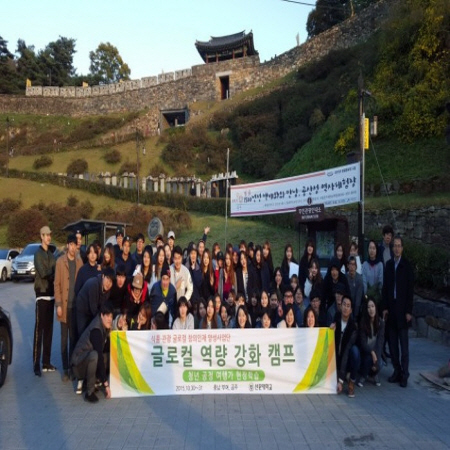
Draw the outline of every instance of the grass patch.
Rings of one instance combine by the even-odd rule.
[[[107,172],[114,173],[118,173],[122,163],[127,160],[135,164],[137,156],[136,149],[136,145],[134,141],[124,143],[111,146],[82,149],[55,152],[51,154],[53,161],[51,168],[51,172],[58,173],[65,173],[68,165],[73,159],[83,159],[88,162],[89,172],[94,173]],[[140,172],[141,176],[147,176],[156,163],[162,164],[159,159],[163,146],[158,144],[158,137],[152,137],[145,140],[144,145],[147,153],[144,156],[141,148],[139,155]],[[33,165],[36,155],[19,155],[10,159],[9,164],[9,168],[27,171],[47,172],[49,170],[45,168],[37,170],[33,169]],[[105,162],[105,155],[112,149],[117,150],[121,155],[121,161],[115,164],[109,164]],[[167,175],[171,175],[173,173],[169,166],[163,165]]]

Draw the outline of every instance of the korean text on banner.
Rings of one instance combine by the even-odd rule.
[[[230,216],[245,216],[286,213],[295,211],[297,207],[314,204],[324,204],[325,208],[360,202],[360,163],[348,165],[313,173],[282,179],[235,186],[230,187],[231,206],[230,211]]]
[[[327,328],[299,328],[295,329],[204,330],[181,331],[115,331],[111,333],[111,373],[110,380],[112,396],[116,398],[156,395],[229,394],[267,394],[336,393],[336,373],[334,331]]]

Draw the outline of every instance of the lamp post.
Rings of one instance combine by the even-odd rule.
[[[8,179],[9,175],[9,133],[10,121],[8,116],[6,119],[6,176]]]
[[[140,192],[139,171],[139,157],[140,141],[141,141],[140,137],[140,133],[137,124],[136,126],[136,150],[137,156],[136,167],[137,173],[136,173],[137,193],[137,203],[138,207],[140,203]]]

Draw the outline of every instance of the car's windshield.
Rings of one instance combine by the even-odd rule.
[[[7,258],[8,250],[4,250],[0,249],[0,259],[5,259]]]
[[[37,251],[39,247],[39,244],[32,244],[34,245],[29,245],[26,247],[25,248],[21,254],[22,255],[26,256],[29,255],[34,255]]]

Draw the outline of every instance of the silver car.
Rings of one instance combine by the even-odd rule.
[[[18,256],[20,252],[14,249],[0,249],[0,281],[5,282],[9,279],[11,279],[11,275],[12,263],[14,259]]]
[[[41,244],[37,243],[34,243],[32,244],[28,244],[24,249],[21,254],[16,257],[12,263],[11,278],[14,282],[18,281],[20,279],[32,278],[34,281],[35,275],[34,256]],[[49,248],[57,258],[57,252],[56,245],[50,244]]]

